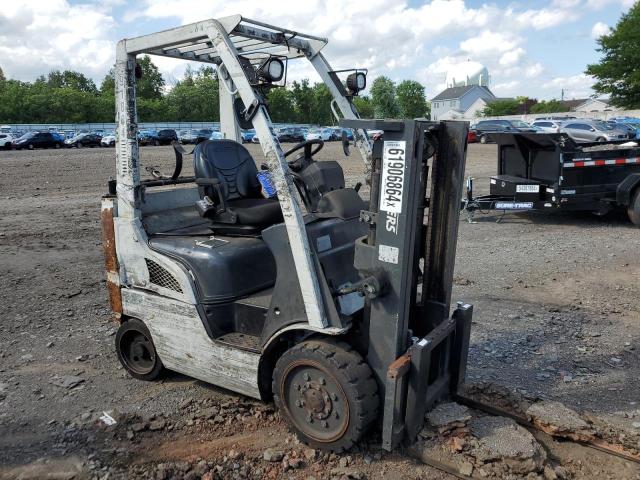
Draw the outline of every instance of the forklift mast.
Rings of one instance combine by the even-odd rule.
[[[419,120],[391,121],[383,120],[345,120],[340,123],[349,128],[383,130],[383,136],[373,144],[370,210],[361,212],[361,219],[369,224],[369,234],[356,243],[354,263],[363,278],[363,290],[368,297],[365,316],[369,331],[367,360],[377,378],[383,405],[383,447],[390,450],[404,439],[413,440],[421,428],[425,412],[437,400],[455,391],[465,375],[472,311],[471,305],[459,304],[449,319],[453,276],[466,153],[468,124],[464,122],[431,122]]]

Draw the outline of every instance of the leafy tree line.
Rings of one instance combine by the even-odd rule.
[[[106,123],[115,121],[115,82],[113,70],[106,75],[98,87],[93,80],[78,72],[54,70],[46,76],[41,76],[33,82],[24,82],[6,78],[0,68],[0,123]],[[142,77],[137,83],[137,101],[139,122],[186,121],[219,121],[218,79],[215,70],[207,65],[195,70],[188,67],[183,77],[168,90],[164,77],[148,56],[138,59],[142,72]],[[327,125],[335,123],[330,105],[332,97],[327,87],[321,83],[311,84],[307,79],[293,82],[286,88],[272,88],[266,96],[273,122],[289,122]],[[416,81],[406,80],[396,85],[387,77],[378,77],[373,82],[370,96],[365,95],[354,98],[354,103],[363,118],[383,117],[387,118],[420,117],[429,116],[429,105],[426,101],[423,86]]]
[[[534,114],[547,113],[566,112],[570,109],[559,100],[554,99],[547,101],[540,101],[526,97],[518,97],[514,99],[504,99],[495,101],[488,104],[482,111],[482,116],[489,117],[509,115],[524,114],[530,113]]]

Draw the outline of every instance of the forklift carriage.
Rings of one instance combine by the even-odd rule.
[[[273,401],[298,437],[313,447],[339,451],[349,449],[375,422],[382,426],[384,448],[390,449],[419,432],[426,409],[439,399],[455,391],[465,375],[472,306],[459,304],[450,317],[451,291],[468,127],[465,122],[390,121],[360,120],[350,99],[367,84],[364,70],[352,70],[345,83],[320,52],[328,40],[235,16],[208,20],[119,42],[116,55],[117,174],[101,204],[108,297],[120,326],[116,336],[117,357],[133,377],[152,381],[166,368],[256,398]],[[206,140],[193,151],[194,177],[180,176],[184,150],[176,144],[176,169],[169,177],[155,171],[155,179],[141,181],[137,137],[136,86],[138,54],[149,54],[215,64],[218,70],[222,140]],[[285,153],[273,133],[264,91],[282,84],[288,61],[300,58],[308,59],[333,95],[332,109],[342,117],[342,126],[351,128],[371,186],[371,200],[367,207],[355,188],[346,188],[342,169],[336,161],[316,162],[313,157],[323,146],[322,140],[304,141]],[[242,143],[240,126],[255,127],[267,164],[261,172]],[[372,143],[365,129],[382,129],[383,136]],[[343,144],[346,155],[350,145],[344,137]]]
[[[640,225],[640,149],[637,144],[623,145],[627,140],[604,143],[577,143],[564,134],[552,133],[500,133],[491,135],[498,145],[497,175],[490,177],[490,195],[473,197],[473,178],[467,179],[467,193],[464,205],[469,221],[473,221],[474,211],[495,210],[550,210],[555,209],[579,211],[591,211],[599,215],[604,215],[616,207],[625,207],[633,224]]]

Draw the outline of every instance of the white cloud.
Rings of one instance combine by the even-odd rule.
[[[71,5],[65,0],[27,0],[3,4],[0,14],[0,56],[5,74],[11,77],[30,80],[38,74],[46,73],[52,69],[75,69],[93,76],[104,75],[113,61],[114,42],[109,39],[109,30],[114,24],[113,18],[98,5]]]
[[[611,30],[609,26],[602,22],[598,22],[593,25],[591,32],[591,37],[595,39],[597,39],[604,35],[608,34]]]
[[[509,51],[505,52],[500,58],[499,62],[501,65],[508,66],[514,65],[518,63],[525,53],[525,49],[519,47]]]
[[[571,21],[578,17],[574,8],[557,8],[552,9],[528,10],[515,16],[516,23],[525,28],[532,28],[538,30],[545,29],[565,24],[570,21]]]
[[[541,63],[537,62],[526,67],[525,70],[525,77],[528,78],[534,78],[538,77],[544,72],[544,68]]]
[[[562,76],[553,78],[542,85],[543,90],[550,92],[553,98],[559,98],[563,89],[564,91],[564,98],[567,99],[584,98],[589,96],[593,93],[591,87],[594,82],[593,78],[584,74],[577,74],[579,75],[567,76]]]
[[[504,53],[513,50],[520,43],[519,39],[515,38],[509,34],[505,34],[489,30],[485,30],[479,35],[460,42],[460,49],[468,53],[480,56],[489,53]]]

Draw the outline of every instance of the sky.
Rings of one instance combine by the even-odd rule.
[[[633,4],[635,0],[535,0],[531,1],[419,0],[307,0],[303,2],[251,0],[96,0],[19,0],[3,2],[0,12],[0,66],[8,78],[30,81],[54,69],[77,70],[94,79],[98,85],[114,63],[116,42],[122,38],[133,37],[200,20],[235,14],[330,39],[324,53],[334,69],[369,68],[370,79],[383,74],[396,81],[412,79],[424,84],[429,100],[445,88],[445,73],[453,65],[470,60],[482,63],[488,68],[491,79],[490,89],[499,97],[525,96],[541,99],[559,98],[563,89],[565,99],[593,96],[593,79],[583,74],[587,64],[599,61],[596,39],[607,32]],[[187,62],[153,57],[170,86],[182,76]],[[301,60],[290,65],[288,79],[317,78],[307,61]]]

